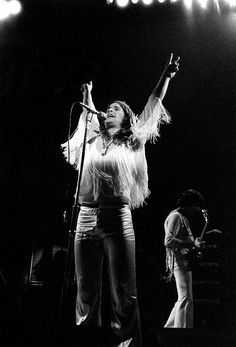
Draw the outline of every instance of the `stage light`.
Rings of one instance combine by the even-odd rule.
[[[187,9],[187,10],[191,10],[192,8],[192,0],[184,0],[184,4]]]
[[[199,3],[201,8],[206,9],[207,8],[207,4],[208,0],[198,0]]]
[[[225,0],[226,4],[227,4],[231,7],[235,7],[236,5],[236,0]]]
[[[149,5],[154,1],[152,0],[142,0],[143,4],[145,5]]]
[[[9,10],[10,14],[15,15],[19,14],[21,12],[22,8],[21,3],[19,1],[15,0],[12,0],[8,2]]]
[[[3,20],[9,17],[10,13],[9,12],[9,7],[5,0],[0,0],[0,20]]]
[[[117,5],[120,7],[125,7],[129,4],[129,0],[116,0]]]
[[[15,0],[8,1],[4,0],[0,0],[0,20],[4,20],[9,18],[10,16],[19,14],[21,12],[22,8],[22,7],[19,1]]]
[[[119,7],[124,8],[126,7],[130,4],[137,5],[135,4],[141,3],[145,6],[151,5],[151,4],[155,3],[171,5],[176,3],[178,2],[182,4],[189,11],[193,9],[197,5],[204,10],[213,8],[211,7],[213,6],[220,14],[221,10],[221,7],[226,8],[224,7],[235,8],[236,6],[236,0],[106,0],[106,1],[108,5],[113,4],[115,4]],[[0,0],[0,1],[5,2],[7,1],[5,0]],[[16,0],[10,0],[13,1],[18,1]]]

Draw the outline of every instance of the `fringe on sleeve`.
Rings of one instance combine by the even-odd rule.
[[[132,122],[131,131],[133,132],[134,136],[138,138],[142,142],[150,141],[154,143],[160,135],[160,125],[164,123],[170,123],[171,118],[168,112],[163,105],[160,99],[152,95],[149,99],[141,115],[132,117]]]
[[[79,157],[79,153],[81,146],[83,137],[81,133],[77,128],[72,135],[69,141],[64,142],[66,143],[61,144],[61,147],[63,151],[63,154],[67,162],[75,167],[77,166]]]
[[[77,128],[76,129],[71,136],[69,140],[62,144],[61,145],[62,151],[63,149],[63,154],[68,163],[77,168],[80,158],[80,153],[84,139],[85,128],[87,111],[84,111],[80,116]],[[99,131],[99,124],[96,115],[94,115],[89,121],[88,131],[87,136],[87,142],[90,140],[92,136]]]

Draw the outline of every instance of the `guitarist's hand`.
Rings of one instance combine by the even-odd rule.
[[[196,246],[198,248],[203,248],[205,244],[205,241],[200,241],[198,237],[194,240],[195,247]]]

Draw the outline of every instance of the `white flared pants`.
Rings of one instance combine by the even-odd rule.
[[[176,302],[174,306],[164,327],[167,328],[193,328],[193,304],[192,281],[192,272],[182,269],[175,263],[174,274],[175,280],[178,297]]]

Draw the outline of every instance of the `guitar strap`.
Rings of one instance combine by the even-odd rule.
[[[189,237],[189,239],[193,242],[194,242],[194,238],[189,225],[187,225],[184,216],[183,219],[182,218],[184,226],[186,229],[188,233]]]

